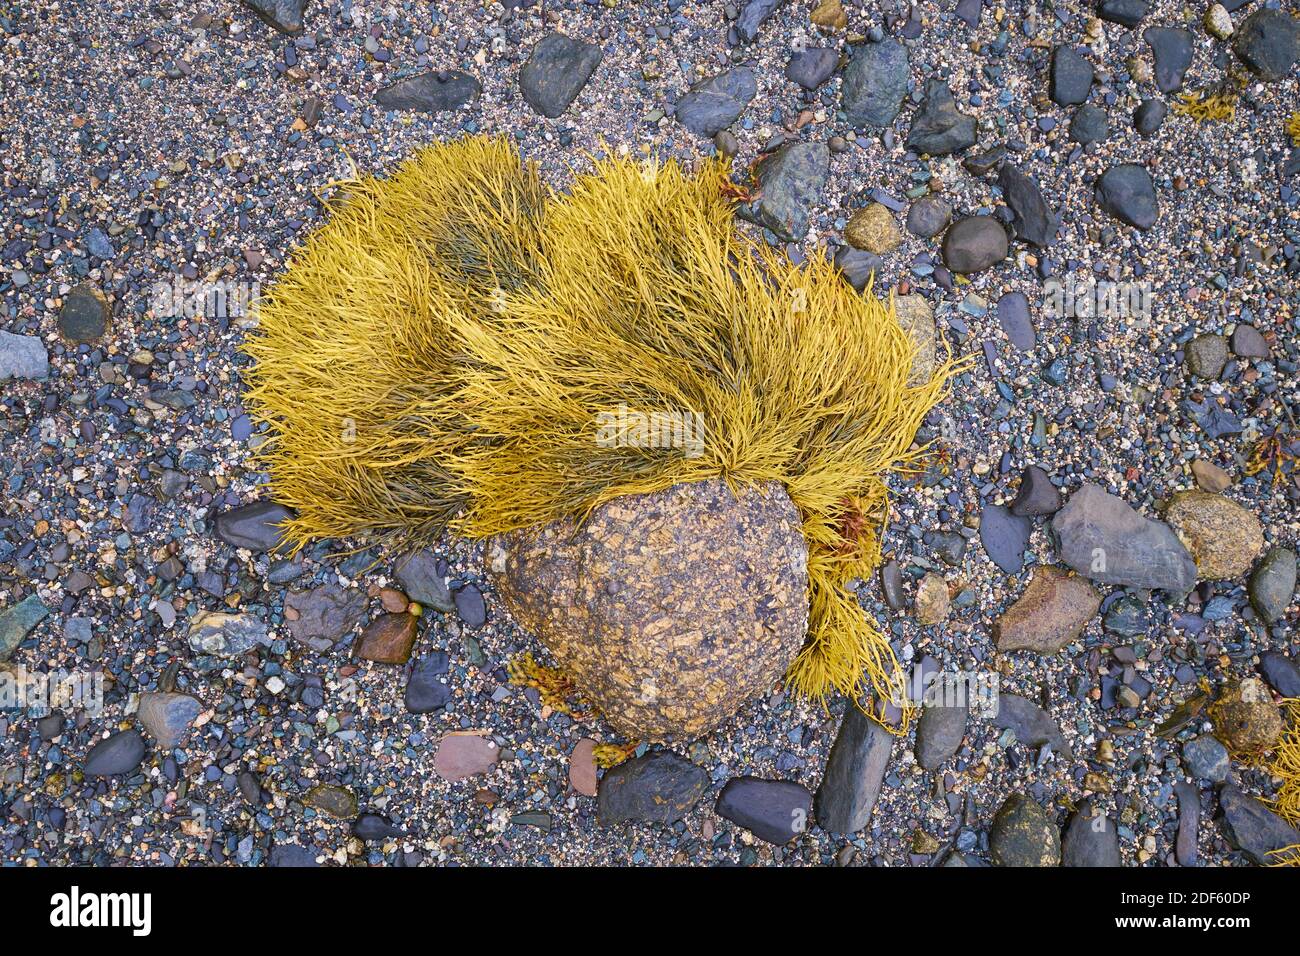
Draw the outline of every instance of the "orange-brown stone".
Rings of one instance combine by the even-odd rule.
[[[409,660],[416,636],[418,619],[414,615],[389,613],[377,617],[366,626],[355,646],[352,656],[379,663],[390,664],[404,664]]]

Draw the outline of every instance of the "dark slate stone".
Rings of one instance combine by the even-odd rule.
[[[261,19],[276,30],[289,35],[297,35],[302,33],[304,28],[303,14],[309,0],[241,0],[242,4],[253,12]]]
[[[1092,104],[1084,104],[1078,108],[1071,121],[1069,131],[1071,139],[1083,145],[1087,145],[1105,140],[1109,134],[1109,125],[1105,111],[1099,107]]]
[[[288,508],[272,501],[265,500],[233,508],[218,515],[216,519],[216,534],[223,541],[235,547],[241,547],[257,553],[272,551],[282,543],[282,533],[278,525],[294,516]]]
[[[850,705],[847,709],[829,756],[821,784],[815,796],[815,812],[818,825],[829,833],[850,834],[858,832],[867,826],[883,782],[894,740],[893,735],[863,713],[858,707]]]
[[[455,606],[446,578],[444,562],[431,551],[425,549],[415,552],[398,562],[395,569],[395,576],[403,591],[410,599],[424,606],[447,612],[454,610]]]
[[[1254,326],[1243,323],[1238,323],[1231,336],[1231,347],[1234,354],[1246,358],[1268,358],[1271,354],[1271,350],[1263,335]]]
[[[829,148],[821,142],[799,142],[788,144],[762,161],[758,175],[760,196],[755,205],[754,218],[784,241],[800,241],[807,235],[812,209],[820,200],[821,193],[829,172]]]
[[[320,852],[312,847],[305,847],[295,844],[275,844],[271,850],[268,863],[269,867],[306,868],[314,868],[319,866],[316,859]]]
[[[998,181],[1007,205],[1014,214],[1013,225],[1018,237],[1041,248],[1049,247],[1055,242],[1060,223],[1059,217],[1048,205],[1037,182],[1030,176],[1011,163],[1005,163],[1000,171]]]
[[[1041,707],[1019,696],[1003,692],[997,696],[997,710],[992,719],[993,725],[999,729],[1011,729],[1020,744],[1030,747],[1050,746],[1052,751],[1068,760],[1073,760],[1073,755],[1057,723]]]
[[[812,47],[793,53],[786,67],[786,77],[806,90],[815,90],[832,76],[838,66],[839,54],[836,49],[827,47]]]
[[[715,807],[717,814],[748,830],[761,839],[774,844],[785,844],[807,829],[813,797],[805,787],[793,782],[744,776],[731,779],[721,792]]]
[[[609,826],[627,822],[673,824],[691,810],[708,787],[709,777],[705,770],[669,751],[655,750],[640,757],[629,760],[607,772],[600,783],[598,793],[598,820],[601,825]]]
[[[472,584],[468,584],[454,591],[454,602],[457,613],[463,623],[468,627],[474,629],[482,626],[486,621],[486,611],[484,599],[478,587]]]
[[[595,45],[572,39],[558,32],[552,32],[538,41],[520,72],[520,85],[525,100],[534,111],[548,118],[555,118],[563,114],[589,80],[602,58],[602,51]]]
[[[1262,9],[1254,12],[1240,24],[1233,36],[1234,51],[1244,64],[1261,79],[1267,82],[1276,82],[1285,78],[1290,72],[1300,54],[1300,23],[1288,13],[1277,9]]]
[[[1122,25],[1131,28],[1137,26],[1147,13],[1150,5],[1144,0],[1100,0],[1097,6],[1097,16],[1102,20]]]
[[[1133,116],[1134,126],[1138,133],[1144,137],[1149,137],[1155,134],[1162,124],[1168,113],[1168,108],[1163,100],[1151,98],[1142,101],[1135,110]]]
[[[450,686],[438,678],[447,673],[449,660],[446,652],[436,651],[418,660],[413,667],[404,693],[404,703],[407,710],[412,713],[430,713],[446,707],[452,696]]]
[[[1002,261],[1008,254],[1008,244],[1006,231],[998,221],[989,216],[972,216],[958,221],[949,227],[944,239],[942,250],[945,265],[953,272],[961,274],[972,274],[988,268]]]
[[[1145,635],[1149,626],[1146,602],[1131,594],[1126,594],[1110,605],[1103,618],[1103,626],[1107,632],[1130,638],[1135,638]]]
[[[118,732],[94,745],[87,754],[84,766],[84,774],[91,777],[102,777],[132,773],[144,759],[146,748],[142,735],[135,729]]]
[[[968,541],[961,533],[932,530],[925,533],[923,537],[924,543],[933,550],[938,557],[950,566],[957,566],[961,564],[968,546]]]
[[[1242,792],[1238,787],[1229,785],[1219,791],[1219,800],[1223,815],[1221,823],[1225,835],[1231,845],[1240,850],[1261,867],[1278,861],[1270,852],[1300,843],[1300,831],[1293,827],[1258,800]]]
[[[1182,761],[1189,775],[1194,779],[1220,783],[1227,779],[1230,769],[1230,758],[1226,747],[1212,735],[1206,734],[1186,742],[1182,749]]]
[[[1198,839],[1201,815],[1200,794],[1197,787],[1185,781],[1177,781],[1174,786],[1174,791],[1178,801],[1178,825],[1175,843],[1175,857],[1180,866],[1191,867],[1199,865],[1198,852]]]
[[[920,111],[914,119],[905,144],[908,149],[918,154],[943,155],[958,152],[976,144],[976,121],[974,117],[958,110],[951,91],[945,80],[933,79],[926,84],[924,100]]]
[[[59,313],[58,323],[60,333],[65,340],[74,344],[92,343],[100,339],[108,327],[110,312],[108,303],[95,287],[82,283],[73,288],[65,298]]]
[[[1071,47],[1064,45],[1056,47],[1051,60],[1050,95],[1053,101],[1061,106],[1082,104],[1088,97],[1094,76],[1093,68],[1087,60]]]
[[[1072,816],[1066,828],[1062,842],[1062,865],[1069,867],[1120,867],[1121,863],[1118,835],[1114,821],[1085,803]]]
[[[1005,145],[999,144],[975,154],[967,155],[963,160],[963,166],[974,175],[979,176],[985,175],[1003,163],[1007,154],[1007,149]]]
[[[1173,531],[1166,524],[1144,518],[1123,501],[1094,484],[1085,484],[1075,492],[1052,520],[1051,527],[1061,560],[1075,571],[1091,579],[1129,587],[1166,590],[1180,595],[1189,592],[1196,582],[1196,568],[1191,556]]]
[[[1135,164],[1120,164],[1111,167],[1100,177],[1096,185],[1096,199],[1103,209],[1121,221],[1142,230],[1150,229],[1156,222],[1158,215],[1158,204],[1153,182],[1145,167]]]
[[[48,616],[49,610],[38,595],[32,594],[12,606],[0,611],[0,661],[6,661],[37,625]]]
[[[736,33],[742,43],[752,43],[757,37],[759,29],[763,23],[786,0],[749,0],[736,19],[735,24]]]
[[[894,40],[886,40],[880,43],[870,43],[858,46],[845,70],[841,85],[842,107],[851,126],[889,127],[897,115],[908,90],[909,68],[908,56],[904,45]]]
[[[1012,502],[1009,508],[1012,515],[1031,517],[1053,514],[1061,508],[1062,502],[1061,492],[1051,481],[1047,472],[1039,466],[1029,464],[1022,473],[1016,498]]]
[[[187,694],[172,692],[147,692],[140,696],[137,717],[144,728],[162,748],[170,750],[183,743],[191,731],[203,708],[199,700]]]
[[[1002,505],[986,504],[981,513],[979,530],[982,545],[991,560],[1005,573],[1017,575],[1024,567],[1024,552],[1028,546],[1032,525],[1031,519],[1013,514]]]
[[[1182,28],[1151,27],[1144,30],[1144,38],[1152,50],[1154,59],[1154,71],[1157,87],[1162,93],[1176,92],[1182,88],[1184,74],[1191,65],[1193,54],[1192,34]]]
[[[352,825],[352,831],[355,836],[364,841],[374,841],[387,839],[403,835],[403,831],[397,827],[385,816],[373,813],[361,813]]]
[[[845,279],[855,291],[862,292],[877,270],[881,269],[882,261],[878,255],[845,245],[839,248],[834,258],[834,264],[838,267]]]
[[[907,601],[902,571],[900,566],[896,560],[891,559],[882,566],[880,572],[880,579],[883,597],[887,605],[893,610],[902,610],[906,608]]]
[[[936,195],[931,194],[919,198],[910,206],[906,219],[906,227],[909,232],[920,238],[930,238],[940,233],[950,223],[952,215],[952,207],[947,201]]]
[[[958,0],[954,11],[956,16],[972,29],[978,26],[983,4],[982,0]]]
[[[711,138],[735,122],[758,91],[752,71],[746,67],[737,67],[695,84],[677,103],[675,114],[679,122],[693,133]]]
[[[965,735],[969,709],[964,702],[950,705],[927,704],[923,707],[918,723],[914,754],[918,765],[924,770],[931,771],[939,769],[957,752]]]
[[[481,92],[481,86],[478,80],[470,74],[459,71],[446,72],[426,72],[403,79],[377,92],[376,103],[383,108],[391,110],[433,113],[456,110],[477,100]]]
[[[1278,546],[1272,548],[1258,563],[1251,573],[1248,590],[1252,606],[1264,621],[1271,624],[1282,618],[1295,593],[1297,581],[1297,561],[1295,551]]]
[[[1288,698],[1300,698],[1300,668],[1283,653],[1271,650],[1260,653],[1259,671],[1266,681],[1282,696]]]
[[[1001,296],[996,305],[996,313],[1000,324],[1009,341],[1021,352],[1031,352],[1036,346],[1036,335],[1027,298],[1022,292],[1008,292]]]
[[[1206,435],[1213,440],[1229,435],[1238,434],[1244,432],[1244,424],[1237,415],[1223,406],[1210,395],[1203,401],[1199,403],[1189,399],[1182,403],[1183,410],[1191,416]]]

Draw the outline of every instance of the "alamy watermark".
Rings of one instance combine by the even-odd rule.
[[[1079,319],[1098,318],[1126,319],[1145,322],[1152,318],[1154,310],[1151,284],[1147,282],[1129,281],[1118,282],[1093,280],[1081,281],[1071,276],[1063,281],[1054,278],[1046,281],[1043,288],[1043,309],[1050,317]]]
[[[923,707],[965,707],[985,718],[993,718],[998,714],[1000,675],[995,671],[972,671],[962,670],[947,672],[932,671],[923,673],[921,668],[915,668],[909,678],[905,692],[909,703]],[[896,700],[893,705],[900,708],[905,702]]]
[[[615,410],[602,411],[597,414],[596,444],[601,447],[627,447],[657,449],[679,449],[688,458],[696,458],[703,454],[705,437],[703,417],[699,412],[676,410],[659,410],[647,412],[631,409],[624,403],[620,403]]]
[[[25,666],[20,665],[0,670],[0,710],[19,710],[44,714],[52,709],[71,710],[82,710],[92,716],[100,716],[104,705],[104,676],[102,671],[69,671],[61,669],[47,672],[29,672]]]
[[[260,283],[223,279],[207,281],[189,280],[178,277],[171,282],[160,281],[154,284],[151,291],[151,307],[155,317],[216,318],[237,318],[250,316],[255,313],[261,294]]]

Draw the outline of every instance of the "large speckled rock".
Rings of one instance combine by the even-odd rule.
[[[875,254],[887,254],[901,245],[902,235],[896,220],[888,208],[879,203],[872,203],[852,215],[844,229],[844,236],[847,242],[855,248]]]
[[[997,866],[1010,867],[1049,867],[1061,865],[1061,847],[1059,831],[1044,809],[1026,795],[1014,793],[1009,796],[995,815],[989,835],[991,861]]]
[[[1196,564],[1199,578],[1203,580],[1223,580],[1236,578],[1248,572],[1265,545],[1260,522],[1250,511],[1227,498],[1199,490],[1188,490],[1173,495],[1163,516],[1190,552]]]
[[[1209,711],[1215,736],[1234,753],[1243,754],[1261,753],[1271,749],[1279,739],[1284,729],[1282,714],[1265,683],[1258,678],[1251,677],[1229,684]]]
[[[619,732],[630,739],[654,741],[701,736],[731,715],[748,699],[771,688],[789,666],[805,639],[808,617],[807,550],[797,509],[777,484],[743,489],[738,500],[721,480],[678,485],[665,491],[616,499],[598,508],[579,529],[567,521],[503,539],[504,557],[490,563],[505,605],[520,625],[536,635]]]

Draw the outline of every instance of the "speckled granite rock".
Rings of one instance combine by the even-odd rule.
[[[1225,497],[1198,490],[1188,490],[1173,495],[1163,516],[1190,552],[1196,564],[1199,578],[1203,580],[1225,580],[1239,577],[1247,572],[1264,547],[1263,532],[1258,519],[1247,509]]]
[[[752,696],[771,689],[803,644],[807,626],[807,555],[799,515],[783,489],[775,486],[745,489],[738,501],[722,481],[682,484],[660,493],[619,498],[595,510],[581,529],[566,521],[505,539],[504,570],[496,573],[499,593],[515,620],[544,643],[620,734],[635,740],[660,740],[698,736],[712,729]]]
[[[1251,677],[1229,684],[1209,711],[1215,735],[1233,752],[1238,754],[1261,753],[1272,748],[1282,734],[1284,723],[1281,712],[1264,682],[1258,678]]]
[[[1060,833],[1044,809],[1026,795],[1014,793],[1009,796],[995,815],[989,835],[991,861],[997,866],[1020,867],[1059,866],[1061,861]]]
[[[912,340],[917,349],[907,382],[908,386],[918,386],[928,382],[933,377],[936,366],[936,325],[933,311],[923,295],[914,293],[895,297],[895,315],[899,324]]]

